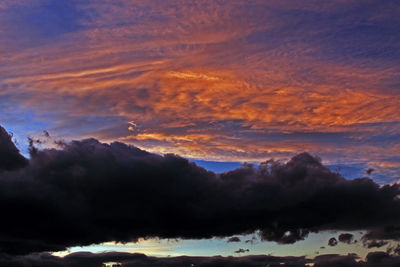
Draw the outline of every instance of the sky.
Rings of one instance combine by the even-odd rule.
[[[156,157],[172,153],[208,170],[216,177],[249,168],[255,173],[273,161],[282,168],[304,151],[334,175],[341,175],[351,183],[354,179],[366,177],[380,188],[395,186],[400,178],[400,4],[397,0],[337,0],[223,1],[47,0],[1,0],[0,5],[0,124],[12,137],[12,142],[31,167],[40,164],[42,158],[54,162],[52,148],[69,155],[71,146],[86,147],[86,142],[70,144],[72,140],[91,140],[100,146],[118,142],[136,147]],[[266,227],[257,223],[239,231],[216,237],[212,235],[193,236],[177,233],[178,242],[158,238],[160,231],[148,232],[151,238],[138,243],[116,244],[109,237],[89,242],[68,242],[62,245],[71,252],[87,250],[94,252],[109,250],[146,253],[152,256],[185,255],[197,256],[267,254],[279,256],[295,256],[337,253],[342,255],[353,252],[364,257],[371,251],[362,244],[362,236],[376,226],[372,221],[361,228],[330,223],[311,227],[301,224],[299,228],[319,229],[304,240],[290,245],[257,237],[257,244],[244,243],[253,234],[245,231]],[[355,236],[351,243],[341,242],[335,247],[327,246],[329,238],[348,232]],[[239,242],[226,242],[233,235],[242,236]],[[16,166],[24,161],[19,154],[13,157],[17,160]],[[110,153],[120,153],[118,149],[110,144]],[[8,142],[2,153],[15,147]],[[22,167],[32,178],[37,175]],[[250,250],[242,253],[234,253],[241,248]],[[395,244],[387,243],[381,251]],[[271,172],[270,177],[282,177]]]

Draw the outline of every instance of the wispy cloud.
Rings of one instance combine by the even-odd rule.
[[[381,171],[392,158],[400,156],[393,146],[399,139],[400,98],[398,92],[400,82],[399,71],[399,7],[396,1],[372,1],[366,2],[332,1],[325,3],[310,1],[234,1],[213,1],[188,3],[179,1],[122,1],[72,1],[66,6],[54,5],[47,1],[3,1],[0,7],[1,27],[0,95],[23,110],[33,109],[39,120],[48,120],[48,114],[52,114],[49,130],[67,138],[93,136],[105,141],[119,139],[153,151],[179,153],[190,157],[232,160],[261,160],[268,156],[287,157],[297,152],[307,150],[337,162],[345,158],[381,166]],[[131,120],[137,125],[133,131],[129,129]],[[384,171],[399,170],[392,165]]]

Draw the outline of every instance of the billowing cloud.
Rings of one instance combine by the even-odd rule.
[[[339,235],[338,240],[343,243],[350,244],[353,242],[354,236],[353,234],[349,233],[344,233]]]
[[[332,247],[337,245],[338,243],[337,239],[334,237],[333,237],[329,239],[328,244],[329,246],[333,246]]]
[[[0,100],[13,108],[1,106],[0,120],[9,123],[18,123],[9,119],[11,113],[21,120],[29,113],[30,119],[19,123],[28,128],[45,122],[51,132],[67,138],[81,138],[93,136],[103,141],[120,140],[153,152],[174,152],[188,157],[221,160],[261,160],[266,157],[287,158],[305,150],[317,153],[333,162],[363,162],[394,179],[400,168],[394,159],[398,159],[400,99],[398,94],[399,82],[399,18],[397,1],[331,1],[324,3],[316,1],[213,1],[190,3],[179,1],[78,1],[61,2],[13,0],[0,3],[0,49],[2,56],[0,64]]]
[[[4,128],[0,126],[0,172],[4,170],[8,170],[17,169],[26,165],[27,164],[27,160],[19,153],[19,151],[12,141],[12,137]]]
[[[0,175],[0,207],[4,219],[0,221],[0,252],[18,255],[33,252],[63,250],[68,247],[112,241],[125,242],[134,241],[141,237],[147,237],[195,239],[217,237],[226,237],[259,231],[262,239],[282,244],[293,243],[307,237],[308,233],[323,230],[351,230],[362,229],[371,230],[370,234],[400,225],[400,203],[398,198],[400,188],[398,184],[379,186],[368,178],[348,180],[331,171],[321,163],[319,159],[306,153],[299,154],[286,163],[270,160],[257,167],[247,164],[240,168],[220,174],[207,171],[184,158],[171,154],[162,155],[153,154],[119,142],[104,144],[92,138],[68,143],[61,143],[59,149],[31,149],[29,163],[12,170],[3,171]],[[14,151],[15,147],[7,144],[9,151]],[[19,156],[12,163],[21,161]]]

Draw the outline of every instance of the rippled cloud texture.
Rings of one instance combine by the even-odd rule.
[[[310,151],[333,163],[352,163],[375,168],[377,174],[385,174],[386,181],[394,181],[399,172],[400,108],[400,52],[400,7],[398,1],[128,1],[121,0],[96,1],[5,0],[0,3],[0,77],[1,121],[19,130],[22,125],[33,132],[45,129],[65,138],[94,136],[104,141],[119,140],[157,153],[174,152],[188,157],[218,160],[262,160],[266,157],[289,158],[300,151]]]

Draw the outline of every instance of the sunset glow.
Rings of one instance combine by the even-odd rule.
[[[396,1],[353,1],[281,0],[273,1],[95,0],[1,0],[0,5],[0,131],[5,141],[0,144],[0,154],[10,150],[24,169],[18,173],[5,163],[5,175],[0,164],[0,186],[3,179],[37,176],[42,184],[41,171],[52,178],[62,167],[74,180],[68,190],[81,182],[98,160],[104,175],[121,168],[127,171],[114,179],[121,179],[130,173],[140,180],[152,175],[164,175],[174,183],[170,170],[182,168],[184,177],[203,177],[202,184],[195,179],[177,184],[199,186],[191,189],[198,194],[208,189],[215,199],[206,201],[222,203],[209,213],[188,194],[180,196],[173,187],[166,194],[145,188],[170,204],[180,203],[184,211],[206,225],[213,216],[233,217],[242,212],[256,221],[243,227],[237,222],[218,233],[202,233],[185,229],[175,230],[168,223],[153,231],[149,225],[155,219],[165,218],[163,211],[173,209],[166,205],[153,219],[144,208],[131,204],[146,215],[141,219],[121,216],[144,232],[124,236],[118,231],[128,226],[116,225],[117,232],[87,241],[55,242],[53,255],[63,255],[87,249],[96,252],[111,250],[142,253],[158,257],[178,256],[253,255],[269,249],[274,256],[314,257],[320,254],[341,254],[355,253],[365,260],[371,247],[393,254],[400,236],[368,246],[371,236],[384,235],[376,224],[380,218],[368,220],[361,214],[347,220],[332,203],[332,218],[318,213],[323,208],[309,207],[307,216],[318,215],[313,223],[299,219],[299,226],[292,227],[290,220],[278,212],[302,209],[300,198],[308,195],[301,190],[315,184],[316,200],[324,190],[342,190],[331,186],[344,183],[360,202],[366,192],[372,189],[380,205],[390,199],[400,178],[400,4]],[[108,180],[97,186],[90,181],[73,190],[77,203],[60,216],[80,216],[85,212],[92,214],[90,203],[78,214],[73,213],[81,201],[93,201],[86,195],[89,188],[113,187]],[[235,234],[248,237],[256,231],[265,231],[256,238],[259,244],[246,251],[253,241],[232,243],[225,241]],[[252,214],[264,202],[277,204],[261,210],[270,217],[277,216],[276,223],[261,224],[267,215]],[[272,185],[293,197],[261,194]],[[325,249],[330,236],[344,234],[338,246]],[[84,153],[93,148],[94,152],[76,163],[70,153]],[[298,188],[291,184],[290,176],[308,176]],[[107,225],[109,219],[95,217],[82,228],[90,229],[92,222]],[[58,174],[62,182],[37,186],[62,188],[65,174]],[[157,210],[161,204],[145,196],[149,208]],[[307,241],[306,246],[290,245],[286,238]],[[238,204],[239,208],[223,204],[222,195]],[[4,246],[10,247],[24,237],[13,236]],[[294,175],[292,167],[300,165],[308,170]],[[368,178],[373,185],[358,184],[356,178]],[[352,223],[358,220],[368,221],[360,230]],[[0,190],[0,200],[14,198]],[[305,266],[319,263],[298,259]],[[328,180],[309,182],[327,174]],[[398,217],[389,228],[396,232]],[[36,236],[27,232],[29,245]],[[0,258],[4,239],[0,233]],[[180,157],[188,159],[191,163],[182,163]],[[123,180],[128,186],[141,187]],[[207,246],[213,247],[216,251],[213,255]],[[33,184],[27,195],[36,190]],[[39,247],[51,241],[44,239]],[[40,168],[56,168],[48,172]],[[49,193],[47,201],[56,197]],[[347,239],[347,231],[355,238]],[[140,236],[142,242],[132,242]],[[338,218],[345,218],[341,225]],[[66,163],[54,163],[67,159]],[[160,165],[152,166],[154,160]]]

